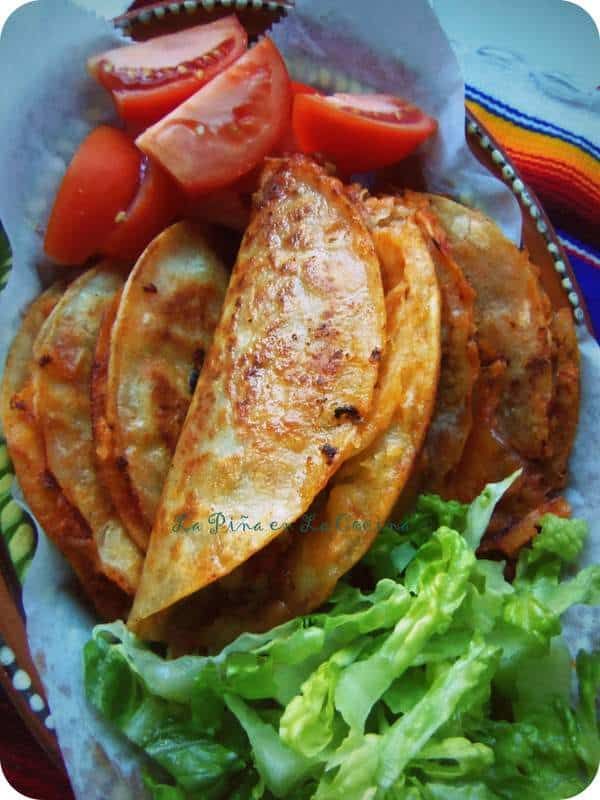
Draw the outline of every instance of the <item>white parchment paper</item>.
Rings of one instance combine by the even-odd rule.
[[[94,84],[85,71],[86,57],[118,43],[119,37],[107,21],[65,0],[39,0],[20,9],[8,20],[0,40],[0,71],[11,79],[4,83],[0,107],[0,217],[11,242],[14,265],[6,289],[0,295],[0,366],[17,327],[23,309],[52,277],[53,271],[42,255],[42,241],[51,202],[68,161],[85,134],[98,123],[114,120],[108,96]],[[514,198],[503,185],[483,170],[465,145],[463,83],[455,57],[426,0],[412,0],[400,10],[397,0],[379,0],[370,4],[353,0],[297,0],[298,12],[277,25],[272,33],[296,76],[338,91],[355,91],[360,87],[402,95],[417,103],[440,121],[440,135],[428,146],[426,174],[429,187],[479,205],[502,225],[506,233],[517,241],[520,234],[520,214]],[[31,651],[47,691],[60,743],[76,796],[82,800],[122,800],[146,797],[139,778],[140,755],[96,716],[85,700],[82,683],[82,648],[89,637],[94,621],[81,602],[69,568],[42,535],[26,584],[24,598]],[[588,334],[582,333],[583,401],[579,436],[572,461],[572,487],[568,495],[576,513],[589,521],[593,532],[585,560],[600,560],[600,480],[595,456],[600,450],[600,350]],[[578,609],[568,617],[568,638],[574,647],[591,644],[593,614]]]

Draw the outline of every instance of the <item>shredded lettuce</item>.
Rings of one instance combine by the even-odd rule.
[[[415,594],[407,611],[373,654],[348,666],[341,675],[335,694],[336,707],[351,729],[361,731],[372,708],[394,681],[402,675],[432,635],[442,633],[449,627],[453,613],[463,600],[470,569],[475,559],[460,534],[448,528],[440,528],[422,548],[407,569],[407,584],[414,589]]]
[[[502,481],[497,483],[488,484],[477,498],[472,502],[467,511],[464,534],[467,544],[475,550],[479,545],[491,519],[495,507],[504,494],[523,472],[521,468]]]
[[[521,552],[512,583],[504,578],[504,563],[476,559],[474,554],[498,501],[516,476],[489,487],[470,506],[429,495],[419,497],[414,512],[399,525],[386,525],[357,569],[341,582],[327,605],[319,612],[292,621],[261,635],[244,634],[215,656],[191,655],[168,660],[139,640],[120,622],[97,626],[84,651],[86,697],[101,714],[151,758],[144,782],[155,800],[256,800],[274,798],[301,800],[557,800],[580,793],[592,779],[600,761],[600,731],[596,705],[600,688],[600,653],[579,652],[575,664],[561,637],[561,614],[576,603],[600,604],[600,566],[572,571],[587,536],[585,523],[547,515],[532,545]]]

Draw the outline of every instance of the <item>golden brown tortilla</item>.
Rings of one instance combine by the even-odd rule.
[[[420,457],[403,498],[403,504],[408,506],[418,491],[438,491],[447,476],[460,459],[472,425],[472,394],[479,370],[479,359],[475,336],[474,307],[475,294],[445,244],[446,235],[432,212],[426,196],[408,192],[403,196],[369,197],[365,191],[352,188],[352,193],[360,204],[369,227],[375,237],[386,227],[397,226],[410,217],[418,224],[434,264],[441,295],[441,365],[434,412]],[[388,281],[385,262],[382,262],[384,285]]]
[[[519,519],[549,502],[566,483],[567,462],[574,440],[579,410],[579,357],[572,315],[567,308],[553,314],[550,302],[541,284],[538,271],[527,255],[508,240],[493,222],[482,214],[442,197],[428,196],[431,207],[446,235],[442,245],[457,262],[475,291],[476,338],[481,364],[480,374],[474,390],[473,423],[460,463],[452,470],[440,491],[443,496],[469,502],[490,482],[502,479],[519,467],[523,474],[512,486],[497,508],[489,527],[488,536],[494,537],[514,526]]]
[[[476,294],[475,309],[477,340],[481,364],[487,366],[500,361],[505,365],[502,390],[496,416],[499,436],[525,458],[540,458],[546,455],[550,446],[549,408],[553,391],[550,328],[551,308],[549,300],[541,285],[537,269],[527,255],[506,238],[494,222],[481,213],[442,197],[429,196],[432,208],[446,234],[450,250]]]
[[[103,572],[129,594],[135,591],[141,570],[142,554],[130,538],[115,510],[108,493],[100,481],[96,464],[92,430],[90,389],[94,350],[103,315],[124,283],[120,272],[107,261],[95,268],[87,271],[71,284],[44,324],[35,343],[33,378],[35,415],[42,432],[48,466],[70,504],[78,511],[91,529]]]
[[[338,182],[312,161],[299,156],[267,163],[251,222],[245,234],[224,303],[223,313],[197,385],[161,499],[129,625],[135,628],[145,619],[224,576],[279,535],[283,529],[301,515],[354,448],[358,423],[370,413],[384,339],[385,311],[378,260],[368,230]],[[210,533],[211,520],[219,525],[216,533]]]
[[[553,347],[553,392],[550,410],[550,433],[551,451],[545,463],[544,469],[547,481],[554,488],[562,488],[566,487],[568,461],[574,442],[579,418],[580,402],[580,354],[573,316],[570,308],[565,307],[557,311],[553,316],[551,324],[551,331]]]
[[[479,373],[479,354],[476,340],[475,311],[475,293],[445,243],[445,234],[424,196],[407,192],[405,197],[408,207],[417,208],[416,219],[427,241],[436,269],[442,299],[441,328],[441,365],[436,404],[419,463],[416,483],[418,491],[439,492],[447,477],[459,462],[473,424],[472,404],[474,387]]]
[[[338,581],[366,552],[391,510],[405,484],[422,445],[434,407],[440,364],[440,296],[434,262],[413,214],[405,220],[389,220],[372,233],[388,291],[385,298],[387,315],[386,338],[372,410],[362,427],[356,454],[342,465],[299,523],[227,576],[175,607],[169,618],[163,620],[159,637],[166,638],[179,653],[198,648],[215,651],[243,631],[263,631],[299,614],[308,613],[327,599]]]
[[[96,353],[96,377],[92,384],[92,395],[96,409],[94,431],[96,450],[104,482],[131,536],[141,549],[146,549],[162,490],[201,367],[219,319],[229,275],[199,227],[187,222],[180,222],[167,229],[149,245],[130,274],[111,320],[105,320]]]
[[[11,344],[2,375],[2,382],[0,394],[0,415],[3,421],[9,417],[11,408],[11,400],[14,394],[22,389],[31,373],[31,365],[34,343],[42,326],[60,299],[65,290],[65,283],[57,282],[51,286],[36,298],[28,307],[23,314],[20,327]],[[5,432],[8,427],[4,426]]]
[[[404,221],[390,220],[371,231],[383,271],[388,277],[386,298],[387,322],[387,340],[375,402],[374,417],[389,416],[382,409],[387,405],[391,411],[389,422],[364,449],[343,465],[327,487],[323,510],[316,510],[313,530],[296,536],[286,556],[285,564],[286,582],[281,598],[292,616],[313,610],[328,598],[340,578],[363,556],[386,521],[408,478],[425,438],[434,408],[440,368],[441,341],[440,337],[441,301],[435,266],[424,238],[414,219],[409,218]]]
[[[85,593],[91,600],[101,617],[111,620],[124,615],[128,607],[127,596],[100,572],[97,553],[91,530],[78,512],[66,499],[47,464],[43,438],[34,414],[32,373],[34,342],[44,322],[59,300],[64,290],[63,284],[56,284],[37,298],[25,313],[21,326],[12,344],[4,370],[0,396],[0,409],[4,434],[19,483],[29,507],[43,530],[71,564]]]

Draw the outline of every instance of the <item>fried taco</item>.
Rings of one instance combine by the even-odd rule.
[[[92,409],[95,446],[102,479],[127,530],[140,548],[146,549],[164,483],[204,359],[219,319],[228,279],[227,271],[211,246],[207,235],[189,222],[180,222],[167,229],[148,246],[129,276],[122,292],[105,317],[97,344],[92,385]]]
[[[424,239],[423,246],[427,248],[434,265],[440,291],[441,311],[441,364],[434,411],[418,462],[415,466],[409,493],[411,497],[424,485],[430,491],[437,491],[447,476],[459,462],[472,426],[472,397],[479,370],[479,358],[475,335],[475,320],[474,313],[475,293],[448,249],[439,245],[445,238],[440,225],[428,206],[427,200],[418,194],[408,192],[403,196],[370,197],[363,189],[357,196],[376,242],[382,230],[399,224],[413,215]],[[382,269],[385,275],[385,262],[382,258]]]
[[[127,593],[133,593],[138,585],[142,562],[142,553],[129,536],[99,476],[92,433],[91,398],[91,378],[95,346],[103,315],[123,286],[122,273],[108,261],[84,273],[69,286],[43,325],[34,345],[33,390],[35,416],[42,434],[48,467],[68,501],[79,513],[92,532],[101,570]]]
[[[296,157],[268,162],[257,195],[252,219],[243,239],[212,345],[205,360],[162,495],[129,625],[138,630],[145,620],[227,574],[266,545],[303,514],[355,447],[359,422],[370,413],[384,340],[385,312],[379,264],[369,232],[338,181],[309,159]],[[225,522],[216,532],[211,532],[211,522]]]
[[[406,483],[422,445],[434,407],[440,364],[440,329],[441,301],[434,262],[413,213],[403,218],[388,219],[371,232],[380,263],[385,290],[386,336],[383,351],[378,354],[379,372],[370,412],[358,426],[352,456],[341,466],[301,520],[288,528],[286,532],[227,576],[173,609],[168,619],[163,619],[161,634],[175,650],[216,649],[245,630],[260,631],[314,609],[328,598],[339,579],[363,556],[384,523]]]
[[[363,189],[345,187],[312,160],[297,156],[267,162],[230,282],[206,232],[187,222],[177,223],[151,242],[126,281],[108,262],[85,273],[60,298],[41,300],[35,323],[17,340],[5,384],[4,414],[12,431],[8,443],[21,466],[20,439],[38,437],[37,462],[30,472],[47,476],[43,490],[24,487],[36,515],[72,562],[99,608],[110,593],[94,588],[100,574],[116,583],[118,599],[137,590],[128,624],[142,636],[168,641],[177,650],[216,649],[244,630],[258,631],[317,608],[363,555],[386,520],[408,510],[416,493],[427,491],[469,502],[487,485],[521,468],[522,473],[495,511],[482,551],[512,557],[536,532],[543,513],[569,514],[568,504],[560,497],[577,423],[579,368],[577,341],[568,308],[553,312],[535,266],[483,214],[441,197],[408,192],[400,196],[372,197]],[[51,495],[68,522],[68,536],[49,510]],[[70,543],[85,541],[80,559]],[[29,381],[26,367],[32,349],[35,357]]]
[[[20,486],[31,511],[47,535],[70,563],[85,593],[102,619],[113,619],[126,613],[130,603],[126,594],[101,571],[97,549],[90,528],[79,512],[66,498],[48,465],[42,433],[35,414],[32,377],[34,344],[43,325],[65,291],[64,283],[56,283],[40,295],[26,310],[19,330],[12,344],[5,365],[0,393],[0,410],[3,429]]]
[[[474,390],[472,427],[461,458],[442,484],[426,485],[444,496],[469,502],[488,484],[520,468],[522,473],[499,506],[490,525],[489,536],[502,536],[522,517],[552,500],[565,485],[568,456],[572,448],[577,425],[579,404],[579,354],[573,320],[568,309],[553,311],[536,267],[525,252],[520,250],[505,237],[494,222],[481,213],[443,197],[408,195],[407,203],[422,207],[427,206],[439,223],[438,246],[456,261],[475,293],[476,338],[481,368]]]

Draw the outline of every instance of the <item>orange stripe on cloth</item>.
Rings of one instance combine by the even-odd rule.
[[[578,175],[559,162],[549,162],[547,159],[541,167],[538,158],[532,158],[521,153],[516,154],[507,147],[504,152],[516,163],[518,154],[518,165],[520,172],[545,204],[550,200],[568,207],[580,215],[592,217],[588,213],[592,208],[597,208],[596,219],[600,213],[600,194]],[[531,174],[535,176],[537,183],[543,185],[543,191],[539,191],[530,179]]]
[[[600,161],[575,145],[544,133],[528,130],[506,119],[491,112],[475,101],[467,100],[467,106],[477,119],[481,121],[502,147],[518,169],[524,179],[544,202],[556,202],[569,205],[580,216],[596,224],[600,219]]]

